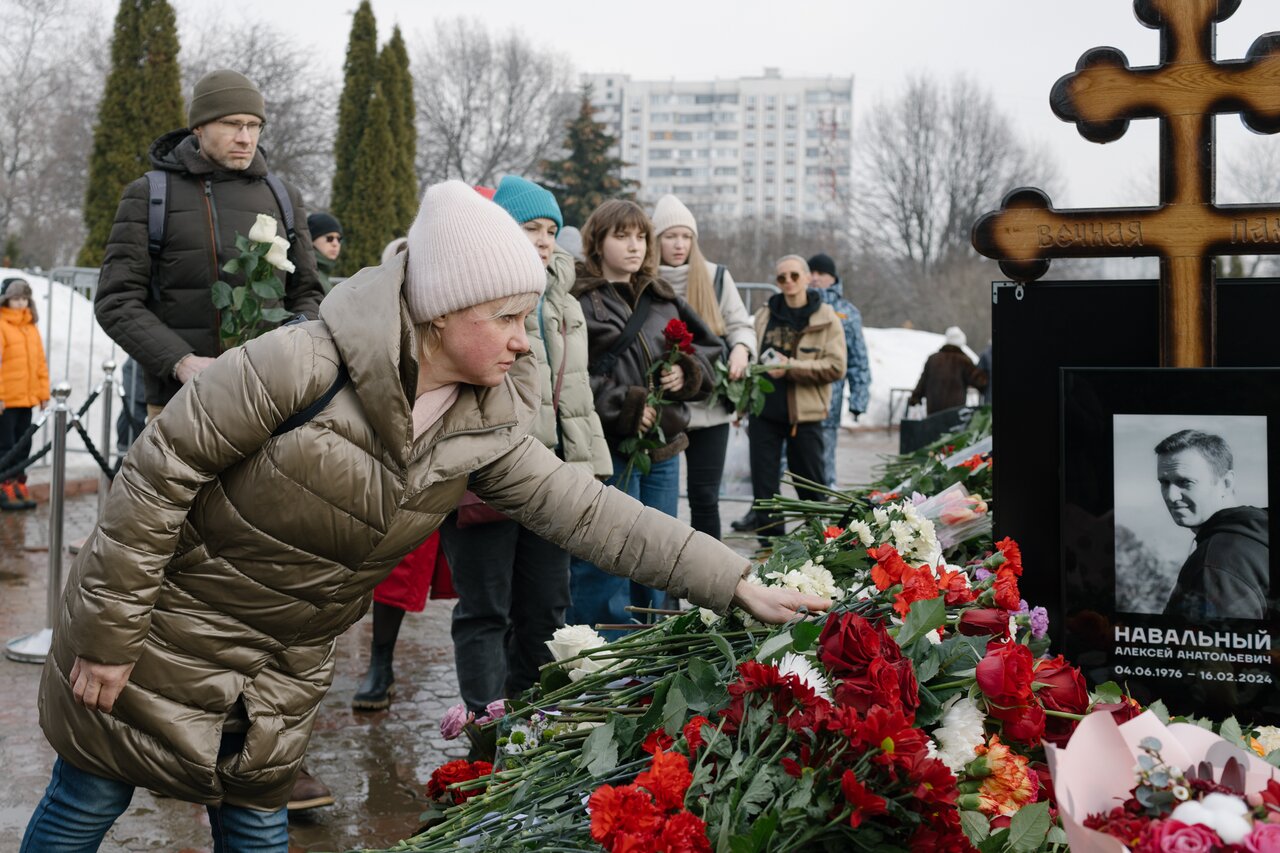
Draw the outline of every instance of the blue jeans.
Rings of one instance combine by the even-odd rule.
[[[641,607],[662,607],[666,602],[666,593],[606,572],[585,560],[575,557],[570,564],[572,602],[566,616],[567,624],[624,624],[633,621],[633,615],[624,609],[628,604]],[[678,514],[679,455],[654,464],[648,474],[642,475],[632,470],[624,491],[645,505],[674,517]],[[606,484],[617,487],[627,461],[615,454],[613,458],[614,475]],[[607,639],[617,639],[622,632],[602,632]]]
[[[134,792],[134,785],[97,776],[81,770],[60,758],[55,761],[49,786],[30,820],[19,853],[90,853],[97,850],[114,822],[128,807]],[[282,808],[270,813],[236,806],[208,807],[215,853],[288,853],[288,811]]]

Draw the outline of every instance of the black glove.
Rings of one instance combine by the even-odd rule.
[[[863,414],[861,411],[850,409],[850,413],[853,417],[854,422],[857,422],[860,415]]]

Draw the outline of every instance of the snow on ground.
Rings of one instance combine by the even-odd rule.
[[[890,420],[890,399],[892,389],[904,389],[909,393],[917,384],[926,359],[941,348],[944,343],[943,334],[903,328],[864,328],[864,337],[868,350],[872,380],[871,385],[869,408],[857,421],[858,426],[886,426]],[[906,407],[906,394],[893,395],[895,405],[894,422],[901,420]],[[853,425],[853,421],[846,412],[844,425]],[[978,357],[967,346],[966,351],[975,362]],[[971,401],[976,402],[975,392],[971,391]]]
[[[72,386],[68,405],[76,412],[103,378],[103,363],[110,359],[118,365],[115,374],[118,390],[119,370],[125,359],[124,353],[112,343],[94,320],[92,302],[68,286],[48,279],[19,270],[0,267],[0,278],[21,277],[31,284],[41,337],[48,357],[51,386],[65,380]],[[103,400],[99,397],[86,416],[85,424],[95,445],[101,445]],[[40,449],[53,435],[47,427],[35,435],[33,450]],[[83,450],[84,444],[75,430],[68,434],[68,450]],[[84,453],[74,453],[69,465],[94,464]],[[119,414],[121,402],[118,397],[112,401],[112,421]],[[39,464],[47,464],[50,457],[46,456]]]

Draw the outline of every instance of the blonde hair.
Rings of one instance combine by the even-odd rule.
[[[466,311],[475,311],[486,305],[493,305],[492,309],[481,315],[481,319],[490,320],[509,315],[532,311],[539,301],[541,294],[534,292],[516,294],[461,309],[453,314],[459,314]],[[420,360],[425,361],[430,360],[431,355],[438,350],[442,342],[442,329],[435,324],[434,319],[413,325],[415,338],[418,343],[418,352]]]
[[[700,250],[696,234],[692,239],[688,258],[687,301],[690,307],[717,336],[725,336],[726,328],[722,312],[715,293],[713,276],[708,268],[708,264]]]
[[[794,254],[789,254],[779,258],[775,263],[775,271],[783,262],[790,261],[795,261],[799,263],[805,274],[812,274],[807,260],[802,256]]]

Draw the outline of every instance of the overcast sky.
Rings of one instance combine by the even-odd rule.
[[[636,79],[709,79],[760,75],[764,66],[777,66],[784,76],[854,76],[855,121],[896,92],[909,74],[923,71],[942,77],[967,73],[991,90],[999,106],[1032,138],[1056,154],[1063,191],[1054,201],[1058,206],[1106,206],[1156,203],[1156,121],[1136,121],[1121,140],[1104,146],[1084,141],[1073,126],[1059,121],[1048,108],[1048,94],[1056,78],[1071,72],[1083,51],[1106,44],[1123,50],[1133,67],[1157,62],[1159,33],[1137,23],[1130,0],[698,0],[615,5],[601,0],[561,0],[549,3],[520,0],[372,0],[382,39],[396,23],[403,29],[411,50],[436,19],[464,15],[479,18],[493,30],[515,29],[540,45],[565,53],[578,71],[625,73]],[[218,10],[272,23],[315,48],[318,75],[339,81],[354,0],[220,0]],[[1240,59],[1257,36],[1280,28],[1280,1],[1243,0],[1240,11],[1218,27],[1218,59]],[[1219,120],[1220,155],[1242,151],[1250,135],[1234,115]],[[181,21],[209,13],[206,0],[173,0]],[[1239,201],[1220,192],[1219,201]]]

